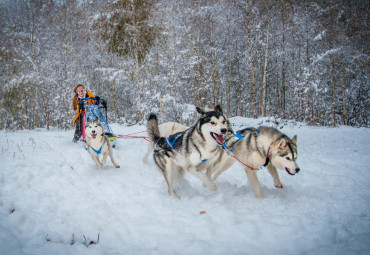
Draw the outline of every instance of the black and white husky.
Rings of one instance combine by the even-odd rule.
[[[85,129],[86,138],[86,142],[88,146],[88,150],[92,158],[99,168],[102,168],[106,162],[108,154],[115,168],[119,168],[120,167],[115,161],[113,157],[113,150],[108,138],[103,134],[103,129],[100,123],[97,119],[95,121],[91,121],[88,119]],[[104,155],[101,163],[98,156]]]
[[[221,106],[216,106],[214,110],[206,112],[197,107],[197,111],[200,115],[198,120],[195,125],[184,131],[172,135],[168,138],[160,137],[157,118],[154,113],[149,116],[147,129],[150,139],[153,144],[154,152],[153,156],[156,164],[163,174],[168,187],[168,191],[169,195],[180,198],[173,189],[173,177],[182,177],[186,171],[199,178],[205,186],[212,190],[217,190],[216,186],[202,170],[206,169],[214,164],[222,150],[222,145],[225,141],[224,136],[227,131],[227,120],[222,111]]]

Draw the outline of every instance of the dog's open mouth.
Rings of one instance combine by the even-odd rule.
[[[91,133],[91,136],[94,140],[97,136],[97,133]]]
[[[285,169],[289,175],[295,176],[294,175],[296,174],[291,173],[289,168],[286,167]]]
[[[211,132],[211,136],[216,140],[216,142],[222,145],[225,141],[224,137],[222,136],[224,135],[221,135]]]

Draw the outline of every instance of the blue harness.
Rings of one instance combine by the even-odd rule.
[[[173,146],[176,141],[180,136],[181,138],[181,135],[180,135],[176,137],[175,137],[171,142],[170,137],[166,138],[167,141],[171,148],[173,148]]]
[[[235,135],[234,133],[234,137],[238,138],[239,139],[235,141],[232,145],[230,149],[227,147],[226,142],[226,140],[223,144],[223,148],[229,150],[231,152],[232,152],[235,145],[237,143],[246,136],[241,135],[240,133],[236,133]],[[258,137],[259,134],[259,131],[258,130],[255,131]]]
[[[176,137],[171,141],[170,137],[166,138],[167,143],[169,144],[172,149],[173,147],[173,146],[177,139],[182,136],[182,134]],[[201,159],[201,162],[205,162],[209,159]],[[202,156],[200,152],[200,154],[200,159]]]
[[[97,150],[90,146],[94,152],[97,152],[95,153],[100,154],[102,150],[102,148],[103,146],[100,147],[99,150]]]
[[[245,137],[239,133],[235,133],[237,134],[234,134],[234,138],[235,137],[239,140],[237,140],[233,143],[231,148],[229,149],[226,144],[226,140],[223,144],[223,148],[229,150],[231,152],[232,152],[235,145],[237,143],[242,139]]]

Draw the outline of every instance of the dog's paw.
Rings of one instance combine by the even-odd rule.
[[[258,199],[262,199],[266,197],[261,193],[262,194],[255,194],[255,195]]]
[[[179,196],[173,191],[171,194],[169,191],[169,195],[174,197],[175,198],[179,200],[181,200],[181,197]]]
[[[274,185],[276,186],[274,187],[278,188],[283,189],[284,187],[282,183],[278,183]]]
[[[217,187],[216,184],[215,184],[211,182],[208,186],[209,189],[213,191],[217,191]]]
[[[181,197],[176,194],[173,195],[176,199],[181,200]]]

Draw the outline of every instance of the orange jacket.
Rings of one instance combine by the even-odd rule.
[[[76,105],[77,113],[74,118],[73,121],[73,126],[80,115],[83,109],[79,109],[79,105],[78,104]],[[92,92],[88,91],[86,91],[86,98],[94,97],[95,99],[95,95]],[[94,99],[88,99],[87,102],[88,105],[92,104],[96,104],[96,100]],[[78,100],[81,101],[81,99]]]

